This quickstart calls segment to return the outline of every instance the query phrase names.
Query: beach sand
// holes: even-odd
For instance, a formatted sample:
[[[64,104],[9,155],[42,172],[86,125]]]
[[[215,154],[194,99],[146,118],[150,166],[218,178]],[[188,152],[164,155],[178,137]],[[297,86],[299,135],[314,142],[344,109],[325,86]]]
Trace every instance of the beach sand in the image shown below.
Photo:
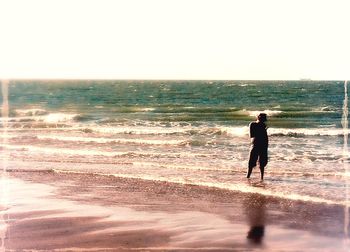
[[[344,207],[310,202],[294,201],[254,194],[250,194],[197,186],[96,175],[49,172],[24,172],[12,170],[6,173],[1,182],[2,193],[0,219],[1,251],[126,251],[135,250],[140,251],[229,251],[349,251],[348,239],[344,239]]]

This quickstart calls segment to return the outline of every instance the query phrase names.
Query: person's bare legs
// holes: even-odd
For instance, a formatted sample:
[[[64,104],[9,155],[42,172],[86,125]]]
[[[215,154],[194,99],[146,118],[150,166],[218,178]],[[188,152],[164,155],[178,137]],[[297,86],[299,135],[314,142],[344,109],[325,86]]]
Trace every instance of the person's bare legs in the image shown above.
[[[257,148],[253,146],[251,149],[250,154],[247,173],[247,178],[250,178],[253,168],[255,167],[258,159],[258,152]]]
[[[250,178],[252,171],[254,166],[250,167],[251,166],[248,167],[247,176],[245,177]]]
[[[264,169],[265,167],[264,166],[260,166],[261,180],[262,182],[264,178]]]

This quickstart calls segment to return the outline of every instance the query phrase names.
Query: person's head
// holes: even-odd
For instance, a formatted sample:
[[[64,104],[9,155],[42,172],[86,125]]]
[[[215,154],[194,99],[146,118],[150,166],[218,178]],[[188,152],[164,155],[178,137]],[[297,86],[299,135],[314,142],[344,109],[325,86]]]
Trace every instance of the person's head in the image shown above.
[[[266,122],[267,120],[267,114],[263,113],[261,113],[257,116],[257,120],[260,122]]]

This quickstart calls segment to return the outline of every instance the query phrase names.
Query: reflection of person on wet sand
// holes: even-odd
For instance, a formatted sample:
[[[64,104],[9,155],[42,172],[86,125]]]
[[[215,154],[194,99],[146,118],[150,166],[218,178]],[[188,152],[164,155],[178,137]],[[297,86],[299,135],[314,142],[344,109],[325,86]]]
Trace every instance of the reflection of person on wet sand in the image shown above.
[[[247,215],[247,219],[250,226],[250,230],[248,231],[247,238],[252,243],[261,245],[265,230],[265,212],[266,200],[265,196],[257,194],[251,194],[253,195],[247,197],[245,201],[245,211]]]
[[[267,128],[265,123],[267,120],[267,115],[263,113],[260,113],[257,118],[257,121],[250,123],[249,128],[250,132],[250,136],[252,140],[252,148],[251,146],[249,161],[247,174],[247,178],[250,178],[253,169],[256,165],[256,164],[259,159],[259,164],[261,175],[261,181],[264,177],[264,169],[267,164],[268,160],[268,143]]]

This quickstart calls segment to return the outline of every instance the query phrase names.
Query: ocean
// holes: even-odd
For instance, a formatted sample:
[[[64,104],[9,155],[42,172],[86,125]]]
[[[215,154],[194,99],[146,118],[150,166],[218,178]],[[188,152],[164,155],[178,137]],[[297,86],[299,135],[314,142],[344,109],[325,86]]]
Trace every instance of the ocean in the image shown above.
[[[349,175],[344,169],[349,161],[348,151],[344,152],[344,133],[342,122],[345,95],[344,90],[344,81],[159,81],[96,81],[50,80],[33,81],[18,80],[9,82],[9,119],[1,118],[1,158],[7,170],[46,171],[61,173],[79,173],[94,174],[215,187],[230,190],[256,193],[296,200],[312,201],[321,203],[346,205],[346,185]],[[260,175],[258,167],[253,170],[252,182],[247,182],[246,173],[250,144],[248,126],[260,111],[268,114],[269,162],[266,168],[264,183],[258,183]]]

